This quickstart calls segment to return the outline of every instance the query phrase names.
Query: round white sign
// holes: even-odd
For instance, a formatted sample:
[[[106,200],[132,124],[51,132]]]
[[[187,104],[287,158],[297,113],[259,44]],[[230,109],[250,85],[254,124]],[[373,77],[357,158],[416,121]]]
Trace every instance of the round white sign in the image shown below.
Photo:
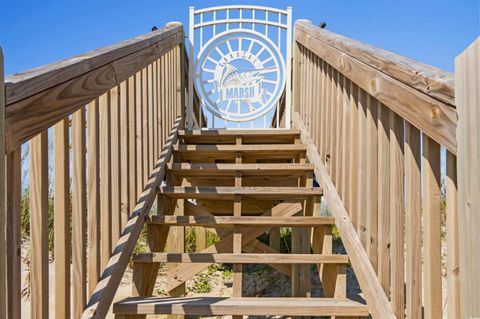
[[[273,108],[279,100],[285,86],[285,65],[282,54],[270,39],[260,33],[248,30],[231,30],[223,33],[212,39],[205,45],[203,50],[199,53],[195,68],[195,85],[203,105],[216,116],[228,121],[250,121],[263,115]]]

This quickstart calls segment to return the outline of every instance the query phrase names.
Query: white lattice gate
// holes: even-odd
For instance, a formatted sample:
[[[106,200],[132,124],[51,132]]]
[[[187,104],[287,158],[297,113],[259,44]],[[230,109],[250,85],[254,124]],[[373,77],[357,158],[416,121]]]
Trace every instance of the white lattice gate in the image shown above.
[[[193,129],[193,113],[194,93],[198,94],[200,105],[200,118],[205,117],[207,128],[266,128],[283,126],[289,128],[290,124],[291,102],[291,63],[292,11],[290,7],[285,10],[256,6],[238,6],[221,6],[195,10],[190,6],[189,21],[189,53],[190,57],[189,76],[188,127]]]

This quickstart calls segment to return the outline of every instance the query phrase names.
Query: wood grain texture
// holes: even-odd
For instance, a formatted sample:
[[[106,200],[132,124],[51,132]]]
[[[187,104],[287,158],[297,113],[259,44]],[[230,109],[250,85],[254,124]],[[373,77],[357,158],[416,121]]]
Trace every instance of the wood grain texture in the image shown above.
[[[297,113],[294,113],[294,126],[302,131],[302,142],[308,146],[307,154],[310,160],[315,166],[315,175],[324,191],[324,195],[328,202],[330,211],[335,218],[337,227],[340,234],[353,268],[356,270],[356,275],[364,295],[366,301],[370,308],[371,315],[375,318],[395,318],[393,311],[385,293],[364,249],[353,225],[333,183],[323,163],[320,159],[316,148],[307,132],[304,129],[303,124],[299,118]]]
[[[110,60],[98,67],[87,70],[72,78],[65,79],[47,87],[42,87],[41,91],[25,96],[20,100],[11,103],[7,102],[6,114],[7,132],[6,149],[7,153],[20,143],[25,141],[106,92],[128,78],[136,72],[142,69],[150,63],[183,41],[183,32],[180,26],[171,31],[163,30],[169,34],[161,40],[145,48],[120,57],[114,60]],[[32,80],[19,81],[14,91],[22,92],[21,88],[30,86]],[[88,59],[81,64],[88,65]]]
[[[54,223],[54,233],[55,279],[55,289],[56,293],[55,312],[57,318],[66,318],[70,317],[71,313],[70,297],[71,293],[71,272],[70,268],[71,258],[71,236],[70,232],[71,226],[71,206],[70,177],[70,148],[69,119],[66,118],[54,126],[53,140],[54,160],[54,210],[55,214]]]
[[[390,248],[391,264],[391,282],[390,293],[392,306],[397,317],[404,317],[404,302],[405,296],[404,291],[405,277],[404,279],[405,269],[405,260],[404,256],[405,242],[404,238],[405,234],[404,183],[404,119],[399,116],[394,112],[390,112],[390,166],[389,170],[390,180],[390,185],[389,189],[390,193],[390,236],[391,244]]]
[[[390,294],[390,217],[389,211],[390,207],[390,176],[389,172],[390,160],[390,133],[389,135],[390,128],[389,115],[391,111],[383,105],[379,103],[378,110],[378,161],[378,213],[378,266],[377,273],[381,284],[388,297]]]
[[[44,319],[49,317],[48,296],[49,289],[48,272],[48,137],[46,131],[33,138],[30,142],[30,231],[31,257],[31,271],[30,275],[31,283],[31,311],[33,319]]]
[[[391,52],[362,43],[332,32],[314,25],[310,21],[300,20],[295,24],[295,28],[316,37],[331,46],[351,56],[376,69],[380,72],[384,73],[406,84],[447,104],[454,105],[454,78],[453,74],[443,70],[399,55]]]
[[[139,313],[146,314],[167,314],[204,316],[221,315],[243,315],[266,316],[272,315],[301,316],[328,316],[332,315],[339,316],[368,316],[368,307],[362,304],[346,299],[320,298],[280,298],[266,297],[244,298],[210,297],[196,297],[174,298],[150,297],[152,298],[128,298],[114,305],[114,313],[133,314]]]
[[[109,93],[106,93],[99,98],[99,108],[100,142],[100,197],[101,201],[100,202],[101,252],[101,269],[105,268],[109,260],[112,246],[111,241],[112,226],[111,221],[111,177],[110,172],[111,162],[110,158],[111,154],[110,149],[110,104]]]
[[[293,217],[263,216],[243,216],[239,217],[235,216],[167,216],[155,215],[150,217],[148,223],[173,225],[192,226],[227,227],[232,227],[233,225],[254,226],[308,226],[331,225],[334,223],[334,218],[325,216],[319,217],[299,216]]]
[[[3,318],[21,318],[21,294],[22,290],[21,263],[21,216],[22,176],[21,149],[19,148],[6,156],[6,190],[6,242],[4,246],[6,249],[6,296],[5,300],[7,301],[6,310],[3,314],[7,316]]]
[[[101,269],[101,242],[100,227],[101,223],[100,206],[100,154],[99,103],[98,98],[87,106],[87,187],[88,208],[87,227],[88,239],[87,246],[88,266],[87,270],[88,286],[88,296],[90,296],[94,289],[99,277]]]
[[[172,154],[172,145],[176,140],[176,131],[179,129],[180,119],[177,119],[170,135],[162,151],[162,154],[157,162],[154,170],[141,199],[133,210],[122,234],[114,249],[107,266],[104,270],[96,287],[94,292],[85,307],[82,318],[104,318],[109,309],[117,288],[123,275],[124,271],[128,264],[131,255],[139,237],[145,220],[145,216],[150,210],[157,195],[156,189],[160,184],[163,179],[165,172],[165,166]]]
[[[447,294],[447,313],[449,318],[461,318],[460,299],[460,248],[458,220],[459,221],[457,171],[457,158],[449,152],[447,152],[446,161],[447,161],[446,174],[446,215],[447,251],[447,285],[448,289]]]
[[[86,301],[87,271],[86,266],[87,262],[86,255],[87,226],[86,185],[86,138],[85,129],[86,125],[85,114],[85,108],[82,108],[73,114],[72,119],[72,276],[72,285],[73,283],[72,298],[73,303],[72,310],[72,315],[76,317],[80,317]]]
[[[478,37],[466,50],[455,59],[455,80],[456,102],[459,117],[458,134],[459,151],[457,157],[458,171],[458,200],[460,255],[460,290],[461,316],[466,318],[480,316],[480,304],[477,299],[480,294],[480,234],[478,230],[480,226],[480,198],[479,194],[480,184],[480,169],[478,163],[480,156],[480,133],[478,125],[480,118],[480,114],[478,102],[480,98],[480,76],[479,71],[480,49],[480,40]]]
[[[307,31],[301,28],[296,28],[295,39],[312,51],[379,101],[413,124],[439,143],[446,146],[452,153],[456,154],[456,134],[457,116],[456,111],[452,106],[434,98],[414,88],[350,55],[324,41],[321,34],[316,29]]]
[[[442,285],[441,262],[441,238],[440,203],[441,199],[440,162],[440,145],[424,134],[423,135],[422,182],[423,205],[422,209],[424,216],[423,242],[424,248],[424,315],[426,319],[440,318],[442,315]]]
[[[405,295],[406,299],[406,318],[420,319],[422,315],[422,259],[421,242],[422,224],[421,189],[421,134],[419,130],[407,122],[405,126],[405,208],[406,220],[405,219],[406,240],[406,267],[405,271],[406,277],[406,291]]]

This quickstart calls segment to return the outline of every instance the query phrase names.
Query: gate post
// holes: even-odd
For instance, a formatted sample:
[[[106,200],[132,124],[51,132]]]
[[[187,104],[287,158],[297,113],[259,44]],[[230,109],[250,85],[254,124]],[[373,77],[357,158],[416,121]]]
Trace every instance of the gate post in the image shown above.
[[[455,101],[458,116],[457,135],[457,155],[458,193],[460,256],[460,305],[462,318],[480,318],[480,304],[477,299],[480,294],[480,234],[478,230],[480,225],[480,91],[480,37],[455,59]]]

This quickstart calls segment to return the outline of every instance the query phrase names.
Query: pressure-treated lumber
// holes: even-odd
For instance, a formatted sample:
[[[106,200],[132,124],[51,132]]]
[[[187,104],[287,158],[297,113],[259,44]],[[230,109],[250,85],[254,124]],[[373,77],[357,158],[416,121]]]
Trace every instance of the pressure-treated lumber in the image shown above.
[[[454,77],[452,73],[443,70],[399,55],[346,37],[315,26],[309,20],[298,20],[295,26],[296,29],[308,33],[317,37],[327,44],[337,49],[394,78],[417,90],[429,95],[447,104],[454,105],[455,90],[454,89]]]
[[[160,193],[173,198],[204,199],[219,199],[230,200],[234,199],[235,195],[239,195],[251,198],[266,199],[277,199],[281,198],[298,199],[302,199],[309,196],[322,195],[320,189],[311,187],[200,187],[193,187],[167,186],[160,188]]]
[[[478,230],[480,226],[480,198],[479,194],[480,186],[480,168],[479,164],[480,152],[480,131],[478,123],[480,123],[480,109],[479,105],[480,97],[480,64],[480,38],[479,38],[455,59],[455,81],[456,103],[459,117],[458,130],[458,151],[457,155],[458,189],[458,228],[460,248],[460,305],[462,318],[471,318],[480,317],[480,303],[478,299],[480,295],[480,234]]]
[[[3,195],[0,199],[0,284],[2,288],[0,291],[0,311],[2,319],[6,317],[7,313],[7,267],[7,262],[6,257],[8,254],[7,250],[6,233],[6,197]],[[4,64],[3,51],[0,46],[0,152],[5,153],[5,107]],[[6,175],[5,158],[3,155],[0,159],[0,181],[4,181]],[[2,182],[0,186],[0,193],[5,193],[5,183]]]
[[[133,256],[133,261],[138,263],[141,262],[153,262],[157,263],[161,262],[188,263],[242,263],[242,264],[249,263],[274,264],[278,263],[283,264],[287,263],[294,264],[310,264],[331,263],[335,264],[342,263],[348,263],[348,256],[346,255],[333,254],[329,255],[315,254],[273,254],[267,253],[261,254],[239,253],[224,253],[220,254],[210,253],[165,253],[154,252],[150,253],[138,253]]]
[[[379,101],[389,107],[399,115],[423,131],[437,142],[444,145],[455,155],[457,146],[456,135],[457,118],[455,109],[450,105],[411,86],[375,67],[366,63],[350,52],[345,52],[342,47],[337,46],[326,40],[326,33],[321,28],[315,27],[309,22],[302,21],[297,23],[295,29],[295,40],[313,52]],[[395,65],[390,65],[388,69],[392,69]]]
[[[131,255],[139,237],[145,220],[145,216],[150,210],[157,195],[157,188],[163,179],[165,171],[165,166],[172,154],[172,145],[177,141],[177,131],[181,123],[180,119],[177,119],[168,138],[161,155],[156,164],[141,198],[134,209],[131,213],[128,221],[114,249],[107,266],[100,277],[94,292],[87,303],[81,318],[104,318],[109,309],[117,288],[123,275],[124,271],[128,264]]]
[[[6,149],[7,153],[23,142],[70,114],[128,78],[183,41],[183,30],[180,24],[150,33],[137,39],[131,40],[62,61],[7,78],[6,91],[7,98],[6,117],[7,130]]]
[[[260,297],[250,298],[203,297],[168,298],[156,297],[149,298],[129,298],[114,304],[113,312],[117,314],[166,314],[189,315],[205,316],[222,315],[249,315],[268,316],[272,315],[299,316],[368,316],[368,306],[347,299],[327,298],[276,298],[272,297],[264,298]]]
[[[149,218],[149,223],[156,224],[160,224],[172,226],[195,226],[218,227],[231,227],[235,225],[250,226],[268,226],[272,227],[277,226],[307,226],[330,225],[334,224],[334,217],[315,217],[301,216],[297,217],[259,216],[250,217],[246,216],[237,217],[235,216],[172,216],[154,215]]]
[[[30,215],[31,261],[31,271],[30,275],[31,281],[31,311],[39,318],[49,318],[48,295],[49,290],[48,271],[48,169],[48,138],[46,130],[34,138],[30,142]]]
[[[239,145],[225,145],[220,144],[216,145],[178,145],[174,147],[174,151],[180,156],[185,159],[202,159],[203,162],[207,159],[214,161],[214,160],[229,159],[234,160],[237,152],[242,153],[246,157],[250,158],[273,159],[293,159],[299,154],[306,151],[305,146],[300,144],[261,144]]]
[[[249,130],[202,130],[180,131],[179,134],[180,139],[186,144],[194,143],[197,144],[235,144],[235,138],[238,136],[242,136],[242,144],[257,144],[261,143],[270,144],[289,143],[293,143],[294,139],[299,136],[299,130],[273,129],[265,129],[259,130],[251,129]]]
[[[260,164],[252,163],[237,164],[227,163],[174,163],[168,165],[168,169],[175,173],[176,176],[234,176],[236,172],[242,172],[242,177],[251,176],[257,176],[286,175],[288,176],[302,174],[313,169],[313,164],[267,163]]]
[[[302,142],[308,146],[307,155],[312,163],[315,165],[315,175],[324,191],[330,210],[335,218],[337,227],[339,231],[350,261],[354,269],[361,289],[364,294],[365,299],[370,308],[370,312],[374,318],[395,318],[393,311],[382,287],[364,249],[339,195],[322,161],[319,156],[316,148],[303,123],[299,117],[298,113],[294,113],[294,126],[302,131]]]

